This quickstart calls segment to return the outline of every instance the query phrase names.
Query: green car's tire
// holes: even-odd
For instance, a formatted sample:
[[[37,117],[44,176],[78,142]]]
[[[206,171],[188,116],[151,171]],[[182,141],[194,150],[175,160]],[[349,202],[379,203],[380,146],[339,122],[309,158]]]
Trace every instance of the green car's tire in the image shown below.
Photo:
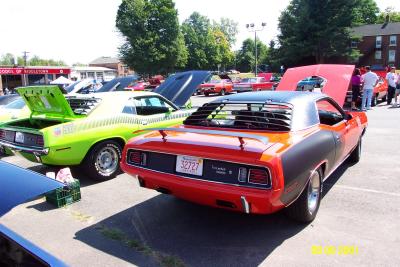
[[[121,153],[122,149],[120,144],[118,142],[111,140],[106,140],[95,145],[89,152],[83,163],[83,171],[87,173],[89,177],[95,180],[102,181],[108,180],[114,178],[120,171],[119,165],[121,158]]]

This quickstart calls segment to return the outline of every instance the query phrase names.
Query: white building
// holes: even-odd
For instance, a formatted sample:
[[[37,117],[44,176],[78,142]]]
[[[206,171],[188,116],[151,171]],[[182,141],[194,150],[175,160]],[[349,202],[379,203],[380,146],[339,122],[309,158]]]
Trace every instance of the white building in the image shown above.
[[[77,66],[72,68],[70,76],[72,77],[70,78],[75,78],[78,80],[89,78],[93,78],[97,81],[109,81],[117,77],[117,71],[113,69],[102,67],[81,66]]]

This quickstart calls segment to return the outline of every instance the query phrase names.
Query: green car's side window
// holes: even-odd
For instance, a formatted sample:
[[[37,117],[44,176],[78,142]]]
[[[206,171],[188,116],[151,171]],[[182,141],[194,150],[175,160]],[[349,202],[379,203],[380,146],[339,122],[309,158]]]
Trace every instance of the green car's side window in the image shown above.
[[[122,109],[122,113],[133,115],[136,115],[137,114],[134,101],[133,99],[129,99],[124,106],[123,111]]]
[[[137,114],[140,115],[146,116],[147,115],[152,115],[157,114],[168,113],[172,110],[176,110],[172,106],[161,98],[156,96],[148,96],[146,97],[136,98],[134,101]]]

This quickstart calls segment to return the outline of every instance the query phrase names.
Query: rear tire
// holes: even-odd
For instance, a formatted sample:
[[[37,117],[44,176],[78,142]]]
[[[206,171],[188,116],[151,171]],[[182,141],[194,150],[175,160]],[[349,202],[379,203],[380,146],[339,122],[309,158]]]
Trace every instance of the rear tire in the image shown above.
[[[323,177],[321,168],[319,168],[313,172],[306,186],[301,194],[296,201],[286,208],[286,214],[291,218],[299,222],[304,223],[308,223],[312,222],[315,218],[319,208],[321,199]]]
[[[119,173],[120,169],[119,164],[121,157],[121,153],[122,149],[120,144],[115,141],[111,140],[107,140],[97,144],[90,150],[85,159],[82,166],[85,173],[91,178],[98,181],[105,181],[113,178]]]
[[[224,96],[226,92],[225,93],[225,89],[223,89],[220,91],[220,95],[223,96]]]
[[[352,152],[349,157],[349,161],[352,163],[358,163],[361,157],[362,145],[362,139],[360,136],[360,138],[357,145]]]
[[[209,93],[204,93],[204,95],[208,97],[209,95]]]

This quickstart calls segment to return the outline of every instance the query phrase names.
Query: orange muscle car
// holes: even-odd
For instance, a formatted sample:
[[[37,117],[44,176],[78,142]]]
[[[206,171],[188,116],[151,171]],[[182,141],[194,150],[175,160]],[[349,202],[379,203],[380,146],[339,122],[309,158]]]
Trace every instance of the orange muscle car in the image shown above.
[[[222,97],[201,107],[184,121],[183,125],[173,128],[154,128],[152,132],[130,140],[124,149],[121,164],[122,169],[129,174],[137,176],[141,186],[197,203],[241,212],[259,214],[269,214],[285,208],[289,216],[296,220],[308,223],[314,219],[319,208],[323,182],[346,159],[356,162],[360,159],[362,138],[367,126],[367,118],[364,112],[347,112],[341,109],[354,66],[347,66],[319,65],[287,71],[280,84],[280,91],[253,92]],[[332,97],[323,93],[294,91],[298,81],[313,75],[323,76],[327,81],[326,92],[335,92]],[[281,84],[287,85],[288,91],[283,91]]]

